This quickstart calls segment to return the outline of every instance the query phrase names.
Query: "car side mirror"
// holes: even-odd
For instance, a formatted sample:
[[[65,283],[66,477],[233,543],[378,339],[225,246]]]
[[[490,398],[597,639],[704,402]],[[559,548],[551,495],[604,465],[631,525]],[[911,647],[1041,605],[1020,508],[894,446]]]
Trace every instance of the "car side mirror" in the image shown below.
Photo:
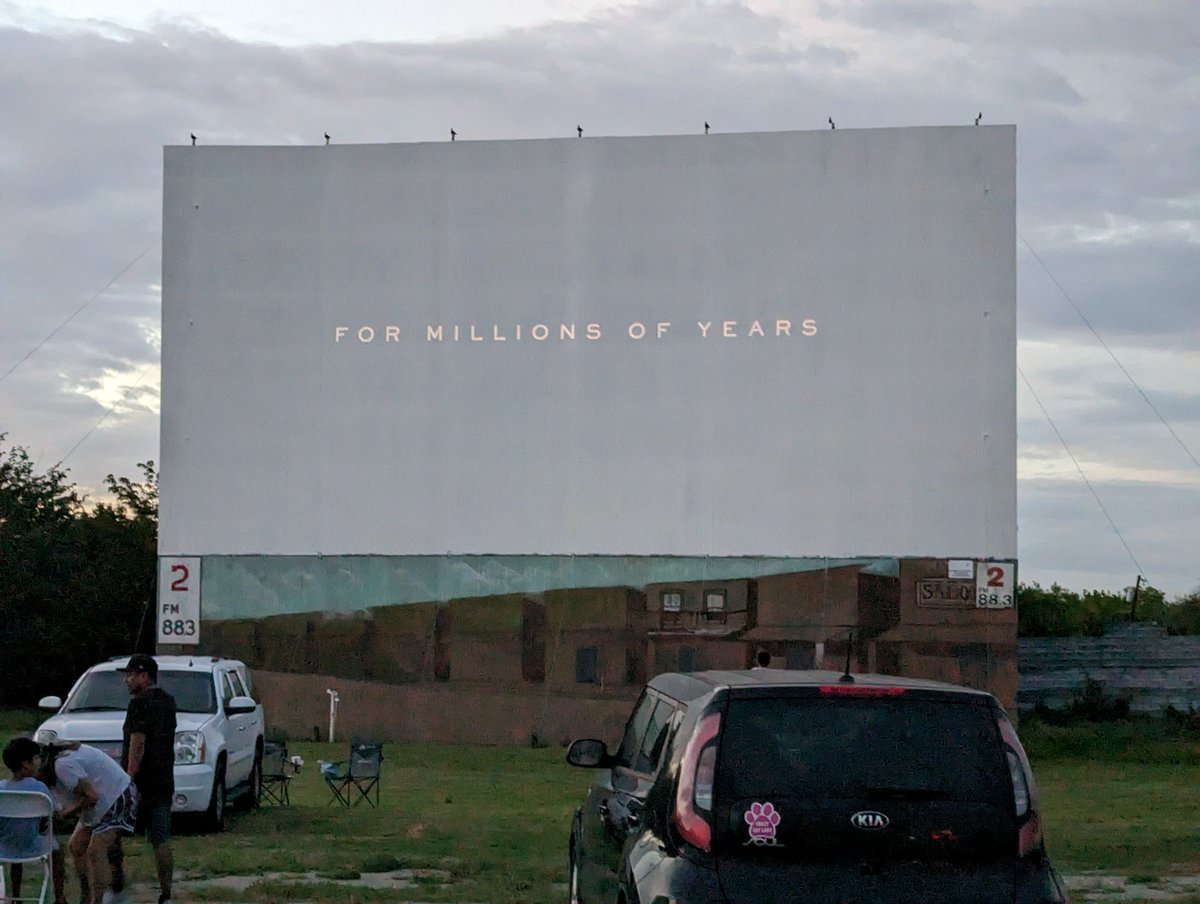
[[[247,696],[235,696],[228,701],[225,705],[225,711],[227,715],[245,714],[254,712],[257,706],[256,702],[251,698]]]
[[[58,710],[62,705],[62,700],[57,696],[47,696],[40,699],[38,703],[38,708],[48,710]]]
[[[611,764],[611,758],[603,741],[596,739],[580,739],[573,741],[568,750],[566,759],[570,765],[588,768],[594,768],[605,767]]]

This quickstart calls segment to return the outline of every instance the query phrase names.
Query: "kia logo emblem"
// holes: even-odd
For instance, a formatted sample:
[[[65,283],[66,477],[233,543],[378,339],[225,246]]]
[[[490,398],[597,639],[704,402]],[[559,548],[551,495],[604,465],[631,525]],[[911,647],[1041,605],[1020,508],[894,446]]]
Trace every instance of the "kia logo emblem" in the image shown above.
[[[861,811],[855,813],[851,816],[850,821],[853,827],[864,830],[881,830],[886,828],[890,822],[889,818],[885,814],[875,811]]]

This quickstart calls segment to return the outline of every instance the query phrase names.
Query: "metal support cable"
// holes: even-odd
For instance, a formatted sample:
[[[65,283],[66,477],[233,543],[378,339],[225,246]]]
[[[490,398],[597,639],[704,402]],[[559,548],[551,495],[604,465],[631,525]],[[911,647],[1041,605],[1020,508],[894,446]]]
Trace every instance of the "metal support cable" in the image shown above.
[[[106,410],[103,414],[63,457],[55,467],[60,468],[66,461],[103,423],[129,396],[141,383],[150,369],[159,363],[158,361],[151,361],[143,368],[135,382],[129,386],[116,402]]]
[[[1048,422],[1089,490],[1123,546],[1133,562],[1139,574],[1145,573],[1137,559],[1092,485],[1059,429],[1038,396],[1022,369],[1018,366],[1018,372]]]
[[[155,239],[115,275],[99,290],[94,294],[19,360],[8,369],[0,378],[0,383],[32,356],[94,301],[102,295],[146,255],[157,243],[159,239]]]
[[[1107,353],[1175,440],[1195,465],[1200,469],[1200,462],[1183,440],[1171,426],[1117,357],[1113,351],[1100,335],[1037,253],[1022,235],[1018,234],[1020,239],[1081,319]]]

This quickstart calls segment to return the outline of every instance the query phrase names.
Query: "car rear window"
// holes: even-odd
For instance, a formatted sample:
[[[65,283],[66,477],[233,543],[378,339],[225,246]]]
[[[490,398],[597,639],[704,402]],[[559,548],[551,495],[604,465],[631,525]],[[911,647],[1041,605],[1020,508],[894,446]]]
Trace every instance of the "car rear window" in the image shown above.
[[[1008,777],[997,730],[987,707],[968,702],[960,703],[901,695],[890,697],[821,697],[815,695],[732,700],[722,726],[718,784],[736,799],[771,793],[808,797],[845,798],[897,797],[999,803],[1012,796],[1005,784]]]

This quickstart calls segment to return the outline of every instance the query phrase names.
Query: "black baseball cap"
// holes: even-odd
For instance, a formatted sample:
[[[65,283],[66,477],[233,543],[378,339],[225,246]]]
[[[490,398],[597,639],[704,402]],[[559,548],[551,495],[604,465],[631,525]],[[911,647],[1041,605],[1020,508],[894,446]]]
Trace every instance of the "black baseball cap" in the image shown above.
[[[136,672],[144,672],[150,675],[152,680],[157,680],[158,670],[158,666],[154,658],[146,654],[134,654],[129,660],[127,665],[118,671],[127,673]]]

